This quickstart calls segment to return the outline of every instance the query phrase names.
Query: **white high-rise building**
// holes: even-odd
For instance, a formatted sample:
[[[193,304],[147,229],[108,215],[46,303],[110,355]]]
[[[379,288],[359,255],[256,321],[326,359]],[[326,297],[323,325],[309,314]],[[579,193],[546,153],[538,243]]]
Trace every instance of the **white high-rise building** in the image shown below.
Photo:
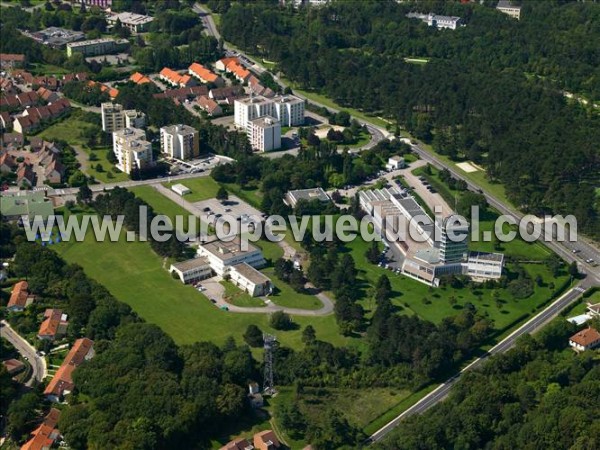
[[[135,110],[124,110],[121,104],[106,102],[101,105],[102,125],[103,131],[111,133],[126,128],[143,128],[146,123],[146,115],[142,112]]]
[[[287,127],[300,126],[304,124],[305,104],[304,100],[291,95],[285,95],[281,96],[273,97],[273,117],[277,118],[281,123],[282,125]]]
[[[197,130],[187,125],[178,124],[160,128],[160,132],[161,152],[168,155],[173,158],[183,160],[193,158],[199,156],[199,134]]]
[[[265,116],[271,116],[273,112],[272,100],[261,96],[255,96],[243,99],[236,99],[234,103],[234,121],[236,126],[247,130],[249,126],[249,122],[257,118]]]
[[[270,116],[265,116],[250,121],[250,126],[249,137],[251,145],[253,149],[262,152],[272,151],[281,147],[281,123],[276,119]]]
[[[133,169],[142,169],[151,165],[153,161],[152,147],[150,142],[146,140],[146,135],[144,130],[133,128],[124,128],[124,129],[113,132],[113,150],[117,159],[116,167],[129,175]]]

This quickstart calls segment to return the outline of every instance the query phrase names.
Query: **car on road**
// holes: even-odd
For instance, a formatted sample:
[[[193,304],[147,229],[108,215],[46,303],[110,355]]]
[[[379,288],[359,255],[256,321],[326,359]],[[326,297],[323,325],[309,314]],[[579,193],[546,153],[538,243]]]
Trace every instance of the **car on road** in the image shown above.
[[[211,298],[210,301],[214,304],[218,303],[217,302],[214,298]]]
[[[580,250],[578,249],[573,249],[572,252],[574,254],[576,254],[580,252]]]
[[[220,308],[224,311],[229,311],[229,308],[227,306],[223,306]]]

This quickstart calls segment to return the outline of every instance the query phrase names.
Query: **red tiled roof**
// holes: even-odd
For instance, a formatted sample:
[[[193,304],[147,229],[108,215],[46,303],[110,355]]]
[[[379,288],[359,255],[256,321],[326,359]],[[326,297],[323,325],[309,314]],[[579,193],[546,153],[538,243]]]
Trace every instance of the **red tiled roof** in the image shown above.
[[[257,449],[262,450],[266,450],[269,448],[271,448],[269,444],[270,442],[276,448],[280,446],[280,444],[275,433],[271,430],[266,430],[261,432],[254,435],[254,445]]]
[[[209,83],[215,82],[218,78],[218,76],[208,69],[202,65],[198,63],[194,63],[189,66],[189,71],[191,74],[196,76],[203,81]]]
[[[47,309],[44,314],[44,319],[41,324],[38,333],[38,337],[47,336],[54,338],[59,330],[60,324],[66,324],[67,322],[62,320],[63,312],[59,309]]]
[[[214,100],[206,96],[200,96],[197,100],[198,105],[203,109],[208,112],[212,114],[219,106]]]
[[[65,390],[72,390],[73,388],[72,372],[80,365],[84,362],[88,354],[93,347],[93,341],[87,338],[81,338],[76,341],[64,360],[62,364],[46,388],[44,392],[45,395],[52,395],[61,396]]]
[[[135,72],[135,73],[131,75],[129,79],[133,82],[137,84],[142,84],[152,82],[152,80],[148,77],[139,72]]]
[[[23,54],[14,54],[0,53],[0,61],[5,62],[24,62],[25,60],[25,55]]]
[[[599,341],[600,341],[600,333],[594,328],[590,327],[580,331],[571,337],[569,340],[581,346],[586,347],[591,345]]]
[[[45,450],[51,447],[60,435],[60,434],[56,428],[60,415],[60,410],[52,408],[40,426],[31,433],[32,438],[21,447],[21,450]]]
[[[220,448],[219,450],[245,450],[249,448],[252,448],[251,444],[246,439],[242,438],[238,438],[229,442]]]
[[[7,305],[8,308],[15,306],[18,306],[24,308],[26,305],[29,296],[28,287],[28,282],[23,280],[16,283],[13,288],[10,299]]]

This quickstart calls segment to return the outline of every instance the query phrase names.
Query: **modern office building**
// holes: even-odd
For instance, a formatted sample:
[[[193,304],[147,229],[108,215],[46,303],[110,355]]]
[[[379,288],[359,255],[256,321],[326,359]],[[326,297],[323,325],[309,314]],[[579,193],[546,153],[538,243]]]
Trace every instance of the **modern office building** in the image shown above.
[[[248,242],[243,247],[240,238],[236,236],[232,241],[226,241],[216,240],[199,246],[197,254],[201,257],[206,257],[210,265],[215,273],[220,276],[224,276],[227,272],[229,267],[242,263],[246,263],[255,268],[262,268],[266,263],[261,250]]]
[[[129,175],[133,169],[142,169],[152,165],[153,161],[152,147],[150,142],[146,140],[146,135],[144,130],[135,128],[126,128],[113,132],[113,150],[117,159],[116,167]]]
[[[281,148],[281,125],[280,121],[270,116],[264,116],[250,121],[248,135],[252,149],[261,152],[266,152]]]
[[[309,201],[318,200],[322,202],[327,202],[331,201],[330,197],[327,194],[322,188],[318,187],[319,188],[306,189],[289,191],[287,192],[284,200],[286,204],[293,208],[295,207],[299,200],[304,200]]]
[[[168,155],[172,158],[183,160],[194,158],[199,155],[199,134],[197,130],[187,125],[178,124],[160,128],[160,132],[161,152]]]
[[[453,220],[453,216],[445,218],[437,225],[441,232],[439,245],[440,255],[440,261],[444,264],[463,261],[466,257],[468,252],[468,241],[469,225],[464,221],[460,223]]]

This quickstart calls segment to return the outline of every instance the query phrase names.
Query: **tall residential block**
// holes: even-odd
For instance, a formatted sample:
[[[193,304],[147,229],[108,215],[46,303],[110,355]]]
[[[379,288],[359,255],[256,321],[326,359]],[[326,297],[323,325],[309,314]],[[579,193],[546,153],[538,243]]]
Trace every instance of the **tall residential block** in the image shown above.
[[[116,167],[129,175],[133,169],[142,169],[151,166],[153,163],[152,147],[150,142],[146,140],[146,135],[144,130],[133,128],[124,128],[124,129],[113,132],[113,150],[118,161]]]
[[[199,156],[199,134],[197,130],[187,125],[178,124],[160,128],[160,132],[161,152],[168,155],[173,158],[183,160],[194,158]]]

